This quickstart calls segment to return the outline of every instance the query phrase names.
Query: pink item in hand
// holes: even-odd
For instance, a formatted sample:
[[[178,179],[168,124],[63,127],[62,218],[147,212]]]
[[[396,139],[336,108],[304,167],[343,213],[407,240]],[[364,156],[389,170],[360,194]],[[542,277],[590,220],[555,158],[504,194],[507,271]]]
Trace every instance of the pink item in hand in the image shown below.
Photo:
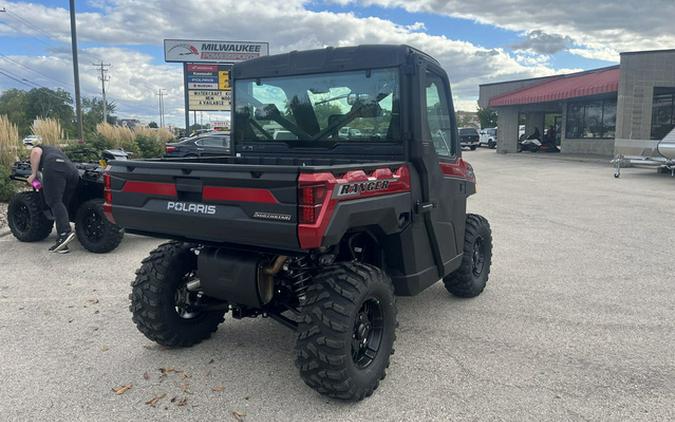
[[[42,189],[42,185],[40,181],[36,179],[32,181],[32,187],[36,190],[40,190]]]

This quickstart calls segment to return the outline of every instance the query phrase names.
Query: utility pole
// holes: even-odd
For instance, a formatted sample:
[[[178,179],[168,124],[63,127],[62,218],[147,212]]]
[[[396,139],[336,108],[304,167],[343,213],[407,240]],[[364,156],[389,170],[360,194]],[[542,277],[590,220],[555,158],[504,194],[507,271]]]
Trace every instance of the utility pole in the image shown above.
[[[101,60],[101,63],[92,63],[93,66],[97,68],[100,73],[99,79],[101,80],[102,86],[103,114],[103,123],[107,123],[107,104],[105,86],[105,82],[109,81],[108,68],[112,65],[108,64],[104,64]]]
[[[165,89],[158,89],[158,91],[156,95],[158,96],[159,116],[159,127],[164,127],[164,101]]]
[[[76,111],[78,123],[78,137],[80,141],[84,140],[83,120],[81,102],[79,78],[78,51],[76,30],[75,7],[75,0],[69,0],[71,32],[71,38],[73,61],[74,79],[75,95]]]

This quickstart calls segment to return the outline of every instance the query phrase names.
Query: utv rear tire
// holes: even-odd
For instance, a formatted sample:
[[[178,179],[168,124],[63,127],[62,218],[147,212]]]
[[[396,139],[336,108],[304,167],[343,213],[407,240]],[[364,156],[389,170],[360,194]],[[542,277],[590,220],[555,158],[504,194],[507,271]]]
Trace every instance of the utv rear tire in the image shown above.
[[[75,221],[75,229],[78,240],[83,247],[87,250],[94,253],[106,253],[112,251],[119,245],[122,240],[124,233],[120,227],[110,222],[103,213],[103,200],[99,199],[92,199],[82,204],[78,209]]]
[[[132,286],[130,311],[133,315],[132,319],[139,330],[149,339],[167,347],[189,347],[209,338],[223,320],[225,310],[196,312],[196,316],[188,318],[181,314],[177,300],[177,295],[197,269],[197,258],[189,244],[177,242],[167,242],[154,249],[142,262],[141,268],[136,272],[137,276]]]
[[[323,395],[342,400],[357,401],[372,394],[386,374],[395,341],[396,309],[393,285],[389,277],[381,270],[373,266],[357,263],[340,263],[327,268],[317,275],[308,289],[298,329],[296,349],[297,355],[296,364],[305,383]]]
[[[496,142],[492,140],[491,140],[489,141],[488,142],[488,148],[492,149],[496,148]]]
[[[492,236],[490,226],[488,222],[484,217],[474,214],[467,214],[466,223],[463,258],[460,268],[443,279],[446,289],[453,295],[464,298],[470,298],[478,296],[484,289],[488,280],[490,271],[492,252]]]
[[[48,237],[52,230],[54,222],[45,216],[43,209],[41,195],[39,192],[22,192],[13,196],[9,203],[7,215],[9,227],[13,235],[19,240],[23,242],[34,242],[42,240]]]

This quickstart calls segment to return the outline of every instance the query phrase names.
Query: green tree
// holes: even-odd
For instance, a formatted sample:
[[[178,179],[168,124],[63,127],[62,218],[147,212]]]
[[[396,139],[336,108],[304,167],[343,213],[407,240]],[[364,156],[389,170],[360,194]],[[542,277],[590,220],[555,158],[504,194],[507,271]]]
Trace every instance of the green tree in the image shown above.
[[[19,89],[10,89],[3,92],[0,96],[0,115],[7,115],[11,122],[17,125],[20,136],[25,136],[30,133],[30,127],[32,120],[27,111],[27,92]]]
[[[150,128],[158,128],[158,124],[155,122],[153,121],[148,124],[149,129]]]
[[[341,108],[336,104],[323,103],[325,104],[319,104],[314,107],[314,112],[320,127],[323,128],[327,127],[330,116],[335,115],[342,115]]]
[[[487,128],[492,128],[497,126],[498,117],[496,112],[492,109],[488,108],[481,108],[479,105],[477,113],[480,123],[482,129]]]
[[[38,117],[57,119],[66,133],[71,135],[75,128],[74,122],[75,116],[72,105],[73,100],[69,92],[59,89],[55,91],[47,88],[37,88],[30,90],[27,94],[27,114],[32,120]]]
[[[57,119],[67,135],[73,136],[75,132],[75,116],[72,105],[72,98],[69,92],[60,89],[56,90],[52,90],[47,88],[35,88],[28,91],[14,89],[6,90],[0,97],[0,114],[7,114],[12,122],[16,124],[22,137],[31,133],[30,129],[34,120],[39,117]]]
[[[96,132],[96,126],[103,121],[103,100],[97,97],[90,98],[82,98],[83,118],[83,122],[85,137],[86,138],[95,134]],[[117,117],[114,114],[117,107],[114,102],[107,102],[107,122],[114,125],[117,121]]]

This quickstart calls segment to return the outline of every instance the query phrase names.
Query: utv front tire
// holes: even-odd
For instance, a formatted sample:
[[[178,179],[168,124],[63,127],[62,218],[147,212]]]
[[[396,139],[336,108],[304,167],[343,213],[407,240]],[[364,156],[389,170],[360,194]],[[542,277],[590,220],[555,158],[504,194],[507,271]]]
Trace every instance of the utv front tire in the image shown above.
[[[119,245],[122,240],[124,233],[120,227],[112,223],[104,216],[102,206],[104,202],[100,199],[92,199],[82,204],[78,209],[75,221],[75,229],[78,240],[83,247],[87,250],[94,253],[106,253],[112,251]]]
[[[130,310],[133,314],[132,320],[140,331],[149,339],[167,347],[189,347],[209,338],[223,320],[225,311],[207,311],[190,308],[189,301],[183,301],[183,295],[195,293],[187,291],[186,284],[194,278],[197,266],[197,257],[191,249],[191,245],[178,242],[167,242],[154,249],[143,261],[132,287]],[[193,303],[199,299],[192,297]]]
[[[341,263],[329,267],[314,277],[312,284],[307,291],[307,297],[302,309],[302,318],[299,324],[296,349],[297,355],[296,364],[305,383],[320,393],[340,400],[357,401],[372,394],[386,374],[395,341],[396,313],[394,290],[390,278],[381,270],[373,266],[357,263]]]
[[[443,279],[446,289],[453,295],[464,298],[470,298],[478,296],[484,289],[488,280],[490,270],[492,254],[492,237],[490,225],[484,217],[474,214],[468,214],[466,220],[466,225],[464,243],[464,252],[462,262],[460,268]]]
[[[8,224],[12,233],[19,241],[26,242],[34,242],[42,240],[48,237],[52,230],[54,222],[45,216],[42,205],[42,200],[39,192],[22,192],[13,196],[8,205]]]

